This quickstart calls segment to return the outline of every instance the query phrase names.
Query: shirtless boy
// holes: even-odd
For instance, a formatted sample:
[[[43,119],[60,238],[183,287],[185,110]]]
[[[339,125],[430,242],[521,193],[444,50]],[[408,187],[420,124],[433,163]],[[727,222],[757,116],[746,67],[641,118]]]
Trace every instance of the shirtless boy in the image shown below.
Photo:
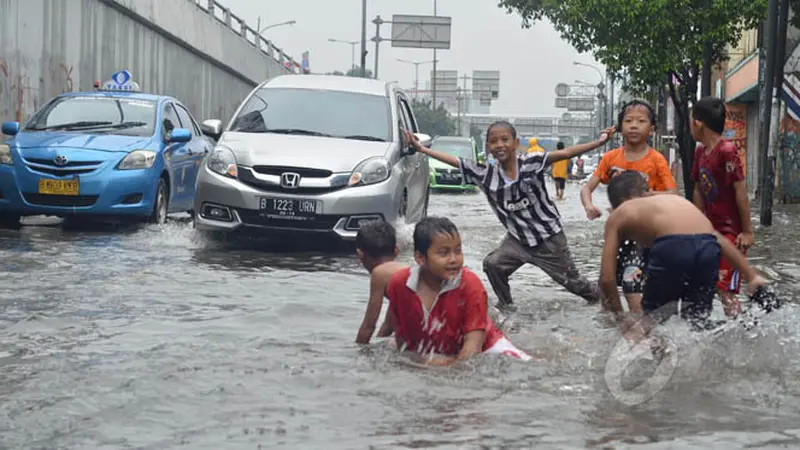
[[[742,274],[751,293],[767,283],[748,263],[746,259],[728,239],[718,233],[706,216],[687,200],[677,195],[650,195],[647,182],[641,174],[630,170],[615,177],[609,182],[608,195],[612,209],[605,228],[605,237],[600,274],[604,305],[613,312],[620,315],[622,308],[616,284],[617,254],[620,240],[633,239],[649,251],[642,302],[643,311],[648,318],[645,333],[653,321],[661,321],[677,313],[690,321],[703,321],[711,313],[718,279],[720,257],[723,257]],[[621,318],[623,330],[631,324],[630,318]]]
[[[392,225],[384,221],[372,221],[362,224],[356,238],[356,249],[357,255],[362,264],[370,274],[370,294],[364,317],[356,338],[356,344],[368,344],[372,337],[381,312],[387,284],[394,274],[407,266],[394,261],[399,251],[396,242],[396,232]],[[376,337],[389,337],[393,331],[390,320],[385,320]]]

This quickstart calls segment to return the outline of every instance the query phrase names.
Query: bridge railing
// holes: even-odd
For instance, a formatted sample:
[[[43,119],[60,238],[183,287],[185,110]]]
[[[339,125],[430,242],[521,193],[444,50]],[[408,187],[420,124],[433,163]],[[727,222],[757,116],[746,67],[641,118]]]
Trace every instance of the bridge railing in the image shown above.
[[[207,13],[239,35],[262,52],[280,63],[284,67],[289,63],[289,68],[293,73],[300,65],[283,50],[270,41],[259,34],[257,30],[249,26],[244,19],[232,12],[230,8],[223,5],[220,1],[214,0],[188,0],[193,2],[199,9]]]

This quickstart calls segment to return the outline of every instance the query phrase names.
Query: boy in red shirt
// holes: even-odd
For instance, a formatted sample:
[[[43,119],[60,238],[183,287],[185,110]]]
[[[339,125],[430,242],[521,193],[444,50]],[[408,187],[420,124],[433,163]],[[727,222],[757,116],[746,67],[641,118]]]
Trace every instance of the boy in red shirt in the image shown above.
[[[390,280],[386,290],[390,303],[389,312],[398,348],[424,357],[425,365],[445,366],[481,353],[496,353],[508,355],[526,361],[532,358],[514,346],[495,325],[488,314],[488,298],[486,290],[477,275],[463,267],[463,258],[460,235],[457,228],[449,219],[429,217],[417,223],[414,232],[414,258],[418,266],[399,270]]]
[[[699,144],[696,149],[692,173],[692,178],[695,183],[693,197],[695,205],[708,217],[715,229],[732,243],[744,254],[754,243],[753,229],[750,218],[750,211],[745,178],[740,157],[734,144],[721,137],[725,127],[726,111],[724,101],[715,97],[706,97],[697,101],[692,109],[690,124],[692,135]],[[740,311],[740,305],[735,296],[739,293],[741,278],[739,271],[734,268],[727,259],[722,258],[720,263],[718,289],[726,316],[736,316]]]

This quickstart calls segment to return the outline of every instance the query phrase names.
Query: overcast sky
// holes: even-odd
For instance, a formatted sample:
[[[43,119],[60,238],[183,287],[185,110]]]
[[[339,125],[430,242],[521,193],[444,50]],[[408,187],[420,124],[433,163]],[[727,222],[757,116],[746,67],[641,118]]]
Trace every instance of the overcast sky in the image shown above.
[[[530,29],[523,29],[518,15],[510,15],[497,6],[498,0],[438,0],[438,15],[452,17],[451,49],[438,51],[439,70],[459,70],[459,76],[477,70],[500,70],[500,98],[492,104],[492,113],[543,116],[560,116],[563,111],[554,107],[555,85],[561,81],[571,83],[577,79],[595,84],[600,80],[597,72],[590,68],[572,65],[574,60],[599,66],[589,54],[580,54],[561,38],[548,22],[539,22]],[[266,30],[263,35],[300,62],[302,51],[309,51],[312,72],[346,71],[351,65],[351,45],[327,42],[329,38],[360,42],[361,0],[219,0],[254,27],[257,19],[261,17],[262,26],[296,19],[297,24]],[[398,80],[404,88],[412,88],[414,83],[414,65],[397,62],[397,58],[415,61],[432,60],[432,50],[422,49],[392,48],[390,42],[382,42],[380,49],[379,77],[386,80]],[[433,0],[368,0],[368,40],[375,35],[375,25],[370,22],[378,15],[389,21],[393,14],[433,15]],[[431,66],[420,65],[420,84],[423,89],[430,74]],[[372,71],[374,64],[374,43],[370,41],[368,47],[367,67]],[[390,38],[391,24],[383,24],[381,37]],[[356,63],[358,63],[360,44],[356,50]]]

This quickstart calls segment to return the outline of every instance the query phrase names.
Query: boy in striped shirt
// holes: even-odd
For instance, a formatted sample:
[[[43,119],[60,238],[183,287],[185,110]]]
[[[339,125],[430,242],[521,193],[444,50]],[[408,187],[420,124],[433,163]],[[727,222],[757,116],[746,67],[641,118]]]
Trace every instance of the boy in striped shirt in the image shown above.
[[[529,263],[538,267],[566,289],[592,303],[598,302],[600,298],[598,287],[579,273],[571,256],[562,225],[560,214],[553,201],[548,194],[544,175],[546,167],[555,162],[572,158],[602,146],[608,141],[615,131],[614,127],[607,128],[598,140],[589,143],[551,152],[540,152],[518,155],[516,150],[520,143],[515,127],[507,121],[499,121],[491,125],[487,132],[486,146],[497,163],[489,165],[432,150],[421,145],[413,134],[406,132],[406,137],[418,151],[452,166],[460,168],[464,179],[479,186],[486,196],[491,207],[506,229],[507,234],[500,246],[489,254],[484,260],[483,267],[498,299],[497,308],[508,309],[513,305],[508,278],[524,264]]]

